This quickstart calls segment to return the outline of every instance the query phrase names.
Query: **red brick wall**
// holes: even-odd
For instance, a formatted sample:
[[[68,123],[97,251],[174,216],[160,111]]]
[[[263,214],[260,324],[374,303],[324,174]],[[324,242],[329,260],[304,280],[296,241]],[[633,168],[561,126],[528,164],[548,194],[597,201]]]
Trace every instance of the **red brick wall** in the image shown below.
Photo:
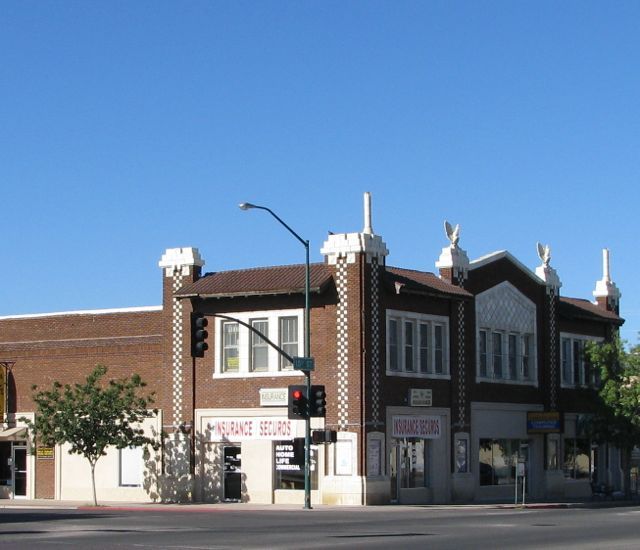
[[[157,381],[157,372],[161,364],[161,311],[144,312],[111,313],[8,319],[0,319],[0,358],[15,360],[12,378],[16,392],[9,396],[13,411],[26,412],[33,410],[31,386],[49,387],[53,381],[68,383],[80,381],[98,364],[103,364],[109,368],[108,377],[125,377],[136,371],[149,385],[149,389],[156,391],[161,401],[163,388]]]
[[[9,413],[33,413],[32,388],[34,384],[43,389],[49,388],[55,380],[63,384],[83,381],[97,364],[104,364],[108,369],[107,378],[127,377],[137,372],[148,385],[146,390],[156,393],[155,407],[165,408],[167,401],[165,386],[158,375],[162,368],[162,311],[156,311],[110,313],[0,319],[0,359],[15,361],[9,381]],[[55,481],[54,462],[36,459],[36,498],[53,498]]]

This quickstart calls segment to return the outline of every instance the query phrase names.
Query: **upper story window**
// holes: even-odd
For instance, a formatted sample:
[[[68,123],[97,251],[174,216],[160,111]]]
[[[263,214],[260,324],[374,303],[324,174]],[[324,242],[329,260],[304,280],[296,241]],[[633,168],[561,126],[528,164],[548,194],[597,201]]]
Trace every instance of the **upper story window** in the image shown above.
[[[269,346],[264,338],[260,334],[268,335],[268,319],[257,319],[251,321],[251,326],[260,333],[250,332],[251,347],[250,366],[252,371],[256,372],[268,370],[268,354]]]
[[[531,364],[533,335],[529,334],[521,334],[510,332],[493,331],[488,329],[480,329],[478,335],[478,378],[484,381],[506,381],[529,382],[533,381]]]
[[[293,357],[299,355],[299,340],[300,340],[298,331],[300,323],[298,321],[298,317],[293,316],[279,317],[280,330],[279,331],[279,346],[289,355]],[[281,370],[290,370],[294,367],[286,357],[281,355],[280,358],[280,366]]]
[[[403,311],[387,310],[387,374],[424,377],[449,377],[448,334],[449,321],[447,317],[429,315]]]
[[[562,386],[567,387],[589,386],[593,387],[599,384],[599,374],[591,368],[585,353],[585,349],[587,342],[591,341],[595,342],[602,341],[602,338],[590,337],[590,336],[561,333],[560,339],[561,343],[560,350],[561,356]]]
[[[239,324],[235,322],[222,322],[222,343],[223,365],[223,370],[226,372],[237,372],[239,368]]]
[[[215,362],[215,376],[226,376],[230,377],[287,375],[292,375],[292,364],[265,341],[264,336],[277,345],[292,357],[301,355],[303,338],[303,309],[231,313],[227,314],[249,325],[259,333],[252,331],[238,322],[215,318],[216,351]]]
[[[508,282],[504,282],[476,296],[477,348],[477,380],[482,381],[536,384],[536,305]]]

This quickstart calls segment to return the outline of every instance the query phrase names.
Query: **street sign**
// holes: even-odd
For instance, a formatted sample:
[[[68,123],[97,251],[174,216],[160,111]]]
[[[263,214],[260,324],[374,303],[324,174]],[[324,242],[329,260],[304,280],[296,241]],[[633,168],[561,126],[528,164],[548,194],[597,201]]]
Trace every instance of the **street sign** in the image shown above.
[[[314,359],[311,357],[293,357],[293,369],[303,371],[310,371],[314,370]]]

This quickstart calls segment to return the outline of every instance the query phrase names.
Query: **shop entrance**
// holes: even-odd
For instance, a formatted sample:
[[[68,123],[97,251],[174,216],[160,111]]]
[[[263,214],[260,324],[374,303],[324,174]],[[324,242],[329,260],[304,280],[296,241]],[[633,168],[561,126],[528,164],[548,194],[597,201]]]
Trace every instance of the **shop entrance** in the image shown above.
[[[395,439],[395,445],[391,448],[390,455],[391,501],[396,503],[401,502],[401,490],[406,489],[415,489],[426,488],[430,487],[429,472],[429,440],[417,438]]]
[[[223,474],[224,496],[225,501],[241,501],[242,483],[241,456],[241,446],[237,446],[225,446],[223,449],[223,461],[224,467]]]
[[[14,498],[26,498],[27,494],[27,450],[26,446],[13,446],[12,451],[12,481]]]

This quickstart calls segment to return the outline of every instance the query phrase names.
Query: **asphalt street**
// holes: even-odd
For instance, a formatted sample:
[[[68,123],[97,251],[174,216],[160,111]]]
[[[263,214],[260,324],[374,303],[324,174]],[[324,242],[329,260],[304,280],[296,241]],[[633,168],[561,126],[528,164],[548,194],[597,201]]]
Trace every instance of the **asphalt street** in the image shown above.
[[[15,549],[35,548],[132,549],[251,549],[256,548],[295,549],[330,548],[423,548],[446,549],[505,548],[534,549],[640,549],[640,506],[522,509],[487,506],[474,507],[385,506],[362,508],[323,507],[311,510],[291,509],[250,509],[218,507],[214,509],[180,508],[119,509],[113,508],[79,509],[4,509],[0,511],[0,548]]]

